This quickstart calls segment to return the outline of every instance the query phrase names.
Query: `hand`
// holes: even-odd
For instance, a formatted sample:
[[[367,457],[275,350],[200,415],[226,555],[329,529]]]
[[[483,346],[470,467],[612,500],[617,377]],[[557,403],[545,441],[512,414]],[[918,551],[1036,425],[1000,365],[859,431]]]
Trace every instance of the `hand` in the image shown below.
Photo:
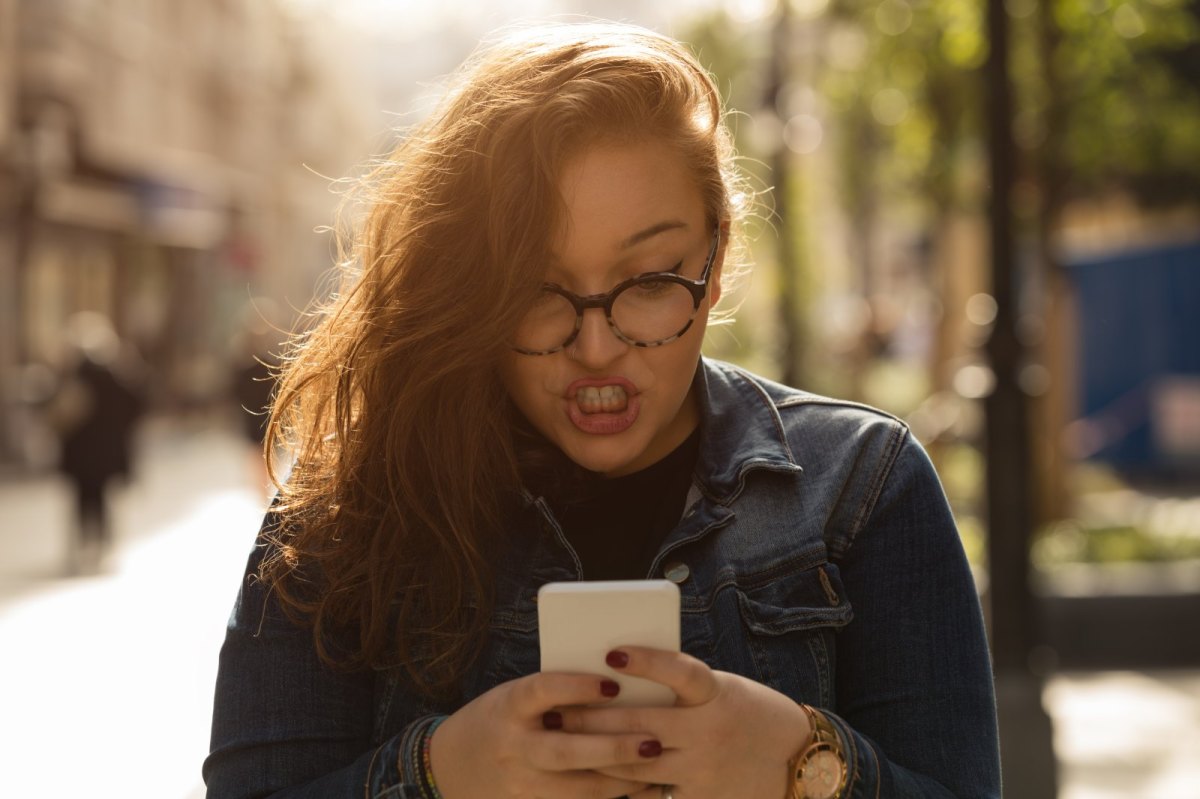
[[[436,729],[430,747],[431,765],[438,788],[446,799],[612,799],[647,789],[645,781],[599,771],[646,761],[661,751],[657,741],[643,747],[652,737],[632,731],[575,735],[567,735],[552,729],[559,717],[556,708],[604,702],[616,695],[617,683],[592,675],[541,673],[501,684],[459,709]]]
[[[672,688],[679,699],[672,708],[581,708],[562,711],[565,731],[578,734],[626,734],[659,740],[665,751],[655,760],[596,767],[599,772],[611,777],[655,785],[629,794],[630,799],[660,799],[660,784],[672,785],[675,799],[773,799],[787,796],[787,761],[811,739],[812,731],[805,711],[789,697],[744,677],[713,670],[689,655],[639,647],[628,647],[610,654],[609,665],[631,675],[647,678]],[[626,665],[619,667],[619,653],[627,655]]]

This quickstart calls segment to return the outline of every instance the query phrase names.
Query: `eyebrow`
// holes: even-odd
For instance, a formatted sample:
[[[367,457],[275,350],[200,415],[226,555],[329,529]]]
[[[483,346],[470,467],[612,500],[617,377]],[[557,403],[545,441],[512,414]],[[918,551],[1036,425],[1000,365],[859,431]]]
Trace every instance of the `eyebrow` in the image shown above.
[[[620,243],[619,248],[624,250],[630,248],[666,231],[684,228],[688,228],[687,224],[680,220],[665,220],[642,230],[630,236]]]

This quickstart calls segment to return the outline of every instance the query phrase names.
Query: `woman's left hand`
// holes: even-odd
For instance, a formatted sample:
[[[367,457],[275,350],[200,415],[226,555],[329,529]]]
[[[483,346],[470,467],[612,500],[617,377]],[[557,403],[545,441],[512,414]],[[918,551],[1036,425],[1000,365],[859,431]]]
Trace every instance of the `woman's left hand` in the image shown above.
[[[714,670],[690,655],[640,647],[622,647],[608,663],[622,673],[642,677],[672,688],[678,697],[674,708],[575,708],[562,711],[565,733],[647,733],[663,744],[663,755],[649,762],[604,769],[602,773],[619,778],[673,786],[673,799],[743,799],[747,797],[784,799],[787,794],[787,762],[811,737],[810,723],[803,709],[789,697],[747,678]],[[632,795],[629,799],[658,799],[663,794],[657,786]],[[619,666],[621,652],[628,656],[625,666]]]

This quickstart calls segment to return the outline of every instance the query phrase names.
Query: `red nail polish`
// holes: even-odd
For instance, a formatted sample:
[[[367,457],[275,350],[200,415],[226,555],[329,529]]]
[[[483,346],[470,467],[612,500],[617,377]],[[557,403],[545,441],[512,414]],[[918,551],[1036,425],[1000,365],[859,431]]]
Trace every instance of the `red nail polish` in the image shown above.
[[[548,730],[560,730],[563,726],[563,719],[561,714],[557,711],[548,711],[543,714],[542,721],[543,727]]]
[[[613,668],[623,668],[627,666],[629,661],[629,657],[627,653],[619,650],[614,650],[607,653],[606,658],[607,665]]]
[[[600,685],[602,694],[607,697],[613,697],[617,696],[620,690],[620,686],[617,682],[610,680],[602,680]]]
[[[644,758],[652,758],[660,756],[662,752],[662,746],[660,742],[656,740],[648,740],[641,743],[638,748],[638,755]]]

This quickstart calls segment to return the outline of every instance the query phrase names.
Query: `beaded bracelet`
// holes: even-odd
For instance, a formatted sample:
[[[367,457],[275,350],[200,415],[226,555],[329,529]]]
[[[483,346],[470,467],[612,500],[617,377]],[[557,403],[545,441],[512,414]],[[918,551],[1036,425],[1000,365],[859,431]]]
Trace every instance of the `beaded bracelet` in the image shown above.
[[[422,796],[425,796],[424,786],[425,782],[421,764],[421,750],[423,743],[425,730],[429,722],[429,718],[421,722],[413,732],[407,742],[408,746],[407,759],[414,780]]]
[[[415,720],[405,729],[397,747],[397,761],[396,765],[402,781],[415,786],[418,790],[418,794],[428,799],[427,791],[422,787],[425,781],[422,769],[422,753],[425,737],[431,725],[442,717],[430,715]]]
[[[434,779],[431,761],[431,743],[435,731],[447,717],[442,715],[433,719],[426,729],[421,739],[420,776],[419,784],[422,795],[428,799],[443,799]]]

